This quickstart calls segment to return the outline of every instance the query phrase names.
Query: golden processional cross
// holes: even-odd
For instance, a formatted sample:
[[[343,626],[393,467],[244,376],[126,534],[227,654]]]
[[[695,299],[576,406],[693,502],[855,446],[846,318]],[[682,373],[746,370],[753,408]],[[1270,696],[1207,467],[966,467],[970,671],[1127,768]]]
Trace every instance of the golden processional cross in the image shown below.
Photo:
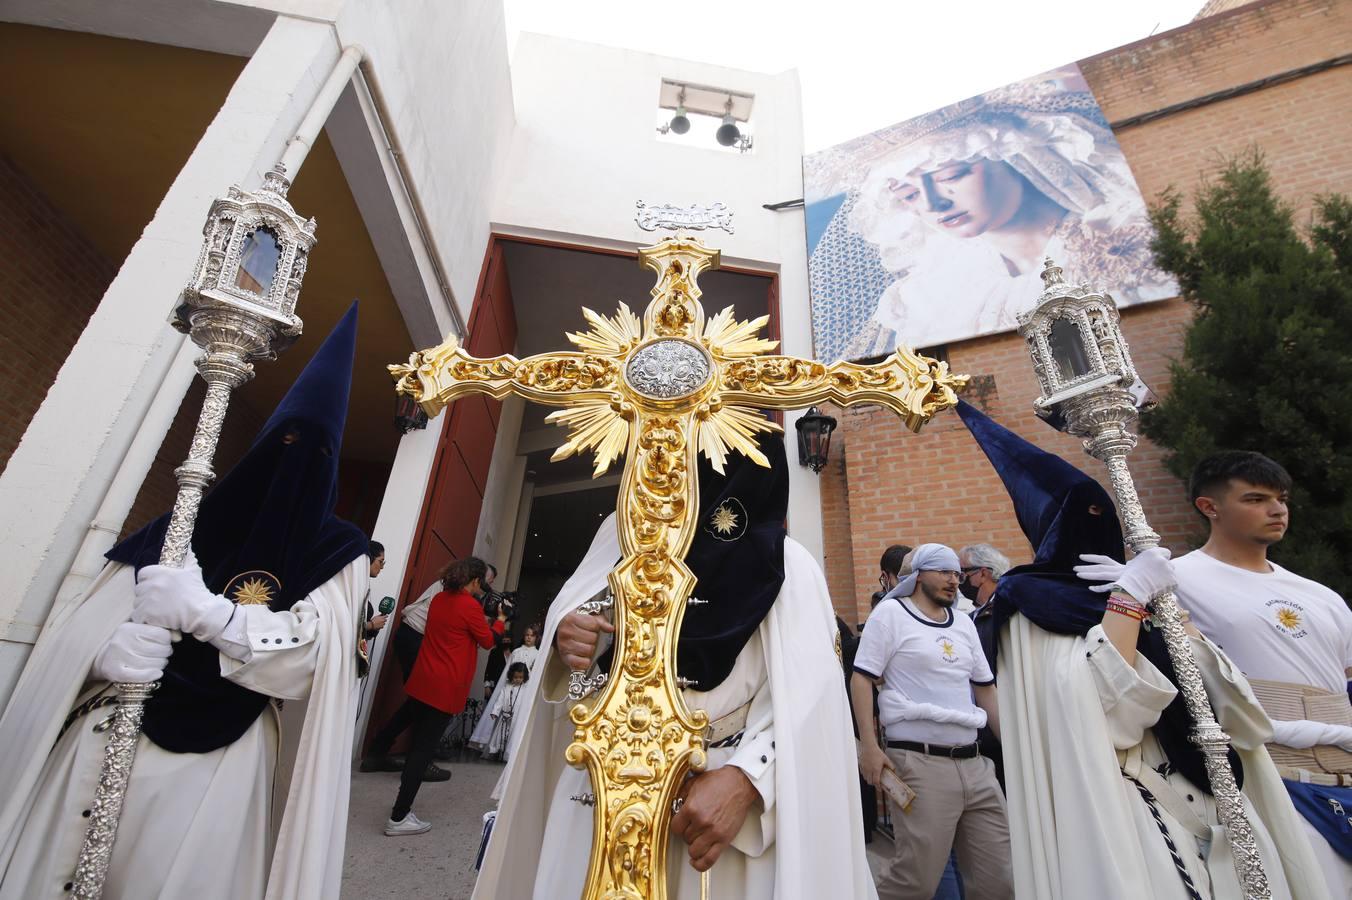
[[[968,378],[948,373],[947,365],[901,349],[878,365],[833,364],[769,354],[778,343],[757,337],[769,317],[738,322],[731,306],[707,320],[699,301],[698,274],[719,264],[719,252],[680,235],[639,251],[640,262],[657,273],[657,283],[642,321],[623,303],[613,317],[582,310],[591,330],[567,335],[577,351],[479,359],[468,355],[453,337],[437,348],[413,353],[407,365],[389,366],[399,392],[412,396],[431,417],[460,396],[479,392],[500,399],[512,394],[561,408],[547,418],[570,428],[568,441],[553,454],[555,461],[590,448],[595,454],[595,476],[603,474],[618,456],[627,455],[617,506],[622,561],[610,574],[617,651],[600,697],[577,703],[570,712],[576,731],[565,756],[571,765],[588,768],[595,793],[593,838],[583,900],[665,900],[666,853],[672,804],[686,773],[704,769],[706,712],[686,709],[675,662],[682,617],[696,580],[683,560],[698,526],[697,453],[703,453],[720,473],[729,452],[740,452],[767,466],[755,443],[756,433],[782,430],[757,410],[799,408],[827,400],[843,405],[874,403],[893,409],[914,431],[935,414],[951,406]]]

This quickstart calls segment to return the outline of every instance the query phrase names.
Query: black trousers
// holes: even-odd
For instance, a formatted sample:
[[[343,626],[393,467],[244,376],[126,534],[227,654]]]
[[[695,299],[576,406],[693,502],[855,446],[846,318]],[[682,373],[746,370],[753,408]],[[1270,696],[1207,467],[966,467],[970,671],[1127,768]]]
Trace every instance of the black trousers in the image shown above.
[[[391,821],[402,821],[409,811],[421,786],[426,769],[431,764],[438,742],[453,716],[411,697],[403,703],[387,725],[373,738],[372,749],[376,756],[387,755],[395,739],[404,730],[411,729],[411,742],[405,761],[398,794],[391,813]]]
[[[406,682],[411,675],[424,636],[402,620],[394,635],[392,646],[403,674],[403,678]]]

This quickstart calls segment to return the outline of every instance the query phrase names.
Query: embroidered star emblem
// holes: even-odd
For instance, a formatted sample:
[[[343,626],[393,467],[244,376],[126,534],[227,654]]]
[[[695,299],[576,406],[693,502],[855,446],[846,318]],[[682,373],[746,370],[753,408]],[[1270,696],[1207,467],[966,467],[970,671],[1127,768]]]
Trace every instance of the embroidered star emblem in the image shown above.
[[[738,515],[726,505],[721,505],[713,513],[710,521],[711,527],[721,535],[731,534],[738,527]]]
[[[1299,613],[1295,610],[1288,607],[1279,607],[1277,611],[1277,621],[1284,629],[1293,630],[1299,627],[1301,623],[1301,619]]]
[[[246,579],[236,592],[234,599],[238,605],[268,605],[272,598],[272,589],[264,579]]]

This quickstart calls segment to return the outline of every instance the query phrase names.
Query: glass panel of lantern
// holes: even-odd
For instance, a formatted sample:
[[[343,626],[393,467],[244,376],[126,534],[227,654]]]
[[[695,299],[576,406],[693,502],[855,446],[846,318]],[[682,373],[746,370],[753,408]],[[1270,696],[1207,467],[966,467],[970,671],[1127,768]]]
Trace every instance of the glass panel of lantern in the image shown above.
[[[1092,367],[1083,340],[1082,332],[1075,322],[1067,318],[1056,318],[1049,331],[1048,342],[1061,384],[1066,384],[1091,373]]]
[[[265,226],[254,230],[243,242],[239,268],[236,278],[236,287],[249,291],[261,297],[268,297],[277,270],[281,249],[275,231]]]

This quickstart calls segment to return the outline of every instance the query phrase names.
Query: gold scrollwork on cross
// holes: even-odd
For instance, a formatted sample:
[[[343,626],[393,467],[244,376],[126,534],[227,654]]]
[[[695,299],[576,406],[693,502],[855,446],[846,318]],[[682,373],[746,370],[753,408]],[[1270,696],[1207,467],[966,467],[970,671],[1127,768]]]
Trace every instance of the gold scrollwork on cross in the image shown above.
[[[510,355],[478,360],[453,341],[412,355],[407,364],[389,367],[398,391],[414,398],[431,417],[462,395],[479,392],[500,399],[510,394],[561,408],[547,418],[568,428],[568,437],[553,459],[591,450],[599,477],[622,455],[626,457],[617,506],[622,560],[608,578],[614,601],[616,655],[604,690],[570,710],[575,733],[565,755],[569,764],[587,767],[595,792],[593,837],[584,900],[662,900],[666,897],[665,870],[671,804],[686,773],[705,767],[705,711],[686,709],[675,670],[677,637],[695,579],[683,560],[695,533],[698,508],[697,455],[703,453],[720,473],[732,451],[768,465],[756,444],[756,434],[782,430],[759,410],[799,408],[828,400],[844,406],[872,402],[893,409],[913,430],[954,403],[968,377],[950,373],[946,364],[900,349],[877,366],[820,362],[771,354],[779,343],[759,337],[768,317],[739,322],[731,306],[707,319],[699,300],[698,274],[718,264],[720,254],[693,238],[677,236],[640,250],[640,262],[658,276],[642,319],[623,303],[612,317],[583,309],[588,331],[566,335],[577,351],[543,354],[519,360]]]

